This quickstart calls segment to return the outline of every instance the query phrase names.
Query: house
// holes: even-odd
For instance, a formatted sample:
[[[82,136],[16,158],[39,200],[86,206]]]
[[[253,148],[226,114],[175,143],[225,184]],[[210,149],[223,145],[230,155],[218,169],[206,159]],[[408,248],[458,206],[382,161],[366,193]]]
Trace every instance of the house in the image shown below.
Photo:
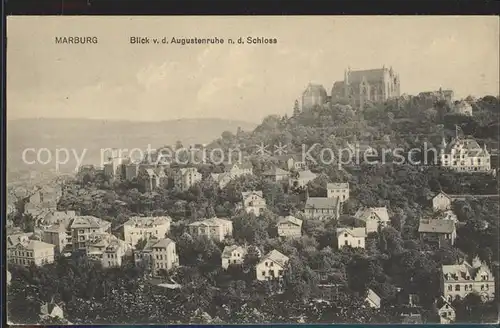
[[[459,264],[453,265],[442,265],[441,288],[444,297],[448,302],[452,302],[453,300],[465,298],[469,293],[475,293],[479,295],[483,301],[493,300],[495,296],[495,278],[490,268],[476,257],[472,262],[472,265],[465,261]]]
[[[290,154],[286,154],[288,155],[275,156],[275,157],[282,168],[288,171],[294,170],[295,171],[302,171],[307,169],[307,167],[306,162],[302,159],[300,155]]]
[[[320,219],[331,218],[337,219],[340,214],[340,198],[316,197],[309,197],[306,202],[304,212],[307,217],[310,218]]]
[[[426,243],[441,247],[447,244],[449,245],[453,245],[456,237],[456,233],[455,222],[451,220],[429,219],[421,219],[419,225],[418,231],[420,235],[421,240]]]
[[[128,243],[134,246],[142,239],[148,239],[153,238],[160,239],[165,238],[170,231],[171,222],[171,218],[167,216],[163,216],[159,217],[131,217],[128,221],[123,224],[123,239]]]
[[[232,178],[231,174],[229,173],[223,172],[225,173],[212,173],[211,172],[210,177],[219,187],[219,189],[222,189],[226,187],[229,182],[231,182]]]
[[[231,246],[226,246],[223,251],[221,257],[222,264],[221,264],[224,269],[228,269],[229,265],[235,264],[233,265],[239,265],[243,264],[244,258],[246,254],[246,250],[244,247],[237,245],[229,245]]]
[[[332,198],[339,197],[340,201],[343,202],[348,200],[349,198],[349,183],[328,183],[327,186],[327,196],[328,198]]]
[[[68,227],[63,223],[57,223],[52,225],[46,226],[42,228],[42,241],[51,244],[55,245],[54,249],[56,254],[60,254],[65,252],[68,245],[72,245],[72,236],[71,232],[68,232]]]
[[[249,162],[244,162],[242,163],[225,163],[223,164],[224,168],[224,172],[229,173],[232,179],[245,175],[252,175],[253,173],[253,167],[251,163]]]
[[[252,213],[258,216],[259,215],[263,213],[266,208],[266,201],[263,195],[262,191],[250,191],[248,192],[242,192],[242,196],[243,202],[242,200],[243,207],[247,213]]]
[[[276,279],[280,279],[284,277],[284,272],[288,266],[289,258],[283,254],[276,250],[272,250],[272,251],[262,257],[258,264],[256,266],[256,276],[257,280],[262,281],[272,280]]]
[[[266,178],[268,181],[277,182],[288,182],[289,176],[290,176],[290,172],[284,170],[277,167],[274,167],[262,173],[262,176]]]
[[[302,235],[302,220],[296,218],[292,216],[285,216],[287,217],[282,217],[278,220],[277,224],[278,236],[283,237],[301,237]]]
[[[369,305],[371,307],[376,309],[380,309],[381,305],[381,300],[380,296],[375,293],[372,289],[368,289],[368,292],[366,297],[365,300]]]
[[[340,249],[345,246],[349,246],[353,248],[365,248],[365,244],[366,232],[365,228],[359,227],[361,228],[346,227],[341,228],[337,228],[337,236],[338,248]]]
[[[96,233],[89,236],[90,240],[87,244],[86,255],[90,258],[100,262],[104,268],[118,267],[122,266],[124,257],[132,255],[132,245],[124,241],[109,233]]]
[[[91,235],[95,235],[97,233],[110,233],[111,223],[109,222],[93,216],[77,216],[71,220],[68,229],[70,231],[72,238],[71,237],[73,251],[82,250],[86,250],[88,241],[91,241]]]
[[[454,322],[456,318],[456,313],[454,308],[451,304],[451,302],[449,302],[442,296],[436,300],[436,306],[440,321],[441,324],[449,324]]]
[[[167,184],[168,180],[168,178],[163,168],[149,168],[145,170],[148,179],[149,180],[145,181],[145,186],[146,190],[151,191],[161,187],[162,186]]]
[[[224,240],[226,236],[232,236],[233,226],[231,221],[219,218],[214,217],[214,218],[207,219],[189,224],[188,229],[189,233],[193,236],[205,236],[214,240],[219,241]]]
[[[371,207],[367,208],[361,208],[355,213],[354,217],[366,223],[366,234],[378,231],[379,226],[382,227],[386,226],[390,221],[388,212],[386,207]]]
[[[187,190],[193,186],[193,185],[202,180],[202,175],[198,172],[196,168],[192,167],[184,168],[175,170],[174,179],[174,183],[176,187],[183,191]]]
[[[434,211],[445,211],[451,209],[452,199],[452,198],[443,192],[442,191],[432,198],[432,206]]]
[[[57,304],[53,301],[49,302],[47,302],[42,304],[40,307],[40,319],[55,318],[64,319],[64,313],[62,308],[62,304]]]
[[[8,262],[19,265],[28,266],[32,264],[39,266],[55,262],[54,261],[55,252],[54,251],[55,245],[36,240],[31,240],[28,235],[21,235],[13,238],[8,235],[7,254]]]
[[[174,241],[168,238],[164,238],[160,239],[149,239],[143,249],[136,249],[134,252],[134,258],[136,265],[142,264],[148,266],[152,271],[153,275],[157,276],[161,275],[162,270],[167,271],[171,270],[179,266],[179,258],[176,249],[176,245]]]
[[[309,170],[305,170],[303,171],[295,172],[290,176],[289,181],[289,186],[293,188],[304,188],[309,182],[314,180],[314,179],[318,176]]]
[[[457,136],[457,137],[453,139],[448,144],[443,137],[440,149],[439,160],[440,167],[448,168],[460,172],[490,172],[491,168],[491,157],[485,145],[481,148],[477,141],[471,137],[462,138]]]

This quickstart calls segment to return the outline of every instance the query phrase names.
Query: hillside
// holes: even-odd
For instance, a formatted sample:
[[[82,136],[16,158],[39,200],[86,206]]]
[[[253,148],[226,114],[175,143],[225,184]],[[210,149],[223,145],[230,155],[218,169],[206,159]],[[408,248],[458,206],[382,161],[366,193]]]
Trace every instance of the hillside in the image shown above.
[[[244,130],[253,130],[257,124],[241,121],[236,121],[220,119],[187,119],[153,122],[114,121],[82,119],[21,119],[8,121],[7,126],[7,162],[9,174],[29,166],[22,164],[22,153],[25,148],[48,148],[54,155],[56,148],[67,148],[70,152],[74,149],[79,156],[87,148],[83,163],[91,163],[98,164],[100,160],[100,149],[110,148],[114,147],[124,149],[140,148],[145,150],[150,144],[153,149],[168,144],[173,144],[179,140],[184,144],[203,143],[217,138],[225,131],[235,132],[239,126]],[[74,160],[63,166],[64,170],[74,170]],[[37,166],[37,169],[53,169],[54,165],[49,164],[45,166]],[[34,156],[31,152],[29,160],[33,160]]]

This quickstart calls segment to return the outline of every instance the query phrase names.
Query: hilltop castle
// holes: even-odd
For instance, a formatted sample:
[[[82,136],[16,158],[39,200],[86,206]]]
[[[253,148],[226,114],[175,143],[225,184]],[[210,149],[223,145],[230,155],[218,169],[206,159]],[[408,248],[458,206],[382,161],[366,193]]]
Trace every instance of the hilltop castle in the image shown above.
[[[380,69],[375,69],[354,71],[349,68],[344,72],[344,80],[335,82],[332,88],[330,97],[328,97],[326,90],[322,85],[314,84],[309,84],[302,95],[302,111],[308,111],[317,106],[321,106],[329,102],[344,100],[348,101],[353,107],[364,108],[367,101],[374,102],[382,102],[392,98],[396,98],[400,97],[400,82],[399,75],[395,73],[393,69],[384,67]]]

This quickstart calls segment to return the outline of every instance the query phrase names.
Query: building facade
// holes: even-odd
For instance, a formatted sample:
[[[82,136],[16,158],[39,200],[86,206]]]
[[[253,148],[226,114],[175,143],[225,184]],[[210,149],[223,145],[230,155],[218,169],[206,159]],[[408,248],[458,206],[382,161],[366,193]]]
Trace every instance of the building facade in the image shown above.
[[[486,144],[482,149],[479,145],[472,137],[464,137],[466,138],[455,137],[450,143],[446,143],[444,137],[441,145],[440,158],[440,165],[443,167],[452,169],[460,172],[473,172],[477,171],[482,172],[489,172],[491,169],[490,154],[486,148]]]
[[[243,207],[247,213],[252,213],[257,216],[262,214],[266,208],[266,201],[263,195],[262,191],[251,191],[247,192],[242,192],[242,201]]]
[[[445,211],[451,209],[452,199],[452,198],[443,192],[442,191],[432,198],[432,206],[434,211],[439,212]]]
[[[340,198],[316,197],[308,197],[304,209],[304,213],[307,218],[316,219],[327,219],[331,218],[336,219],[340,216]]]
[[[176,245],[174,241],[168,238],[161,239],[149,239],[143,249],[138,249],[134,250],[134,258],[136,265],[143,265],[151,269],[153,276],[160,276],[162,271],[169,271],[179,266],[179,258],[176,249]]]
[[[343,228],[337,228],[337,236],[338,248],[341,249],[342,247],[349,246],[353,248],[365,248],[365,244],[366,234],[365,228],[359,228],[345,227]]]
[[[495,295],[495,278],[488,266],[477,258],[475,258],[471,264],[465,261],[463,263],[455,265],[442,265],[441,287],[444,298],[449,302],[450,302],[456,299],[464,299],[468,294],[475,293],[479,295],[483,301],[489,301],[494,299]]]
[[[167,216],[163,216],[161,217],[131,217],[128,221],[123,224],[123,237],[125,241],[133,246],[135,246],[141,239],[146,240],[152,238],[160,239],[165,238],[170,231],[171,222],[171,218]]]
[[[425,243],[433,246],[442,247],[446,245],[453,246],[456,238],[456,232],[455,223],[453,220],[433,219],[420,219],[418,231],[420,235],[420,239]]]
[[[221,256],[221,264],[222,268],[226,269],[231,265],[239,265],[243,264],[244,258],[246,254],[246,250],[244,247],[237,245],[232,245],[228,246],[225,246]]]
[[[296,218],[292,216],[287,216],[279,219],[277,223],[278,236],[287,238],[301,237],[302,235],[302,220]]]
[[[36,240],[32,240],[26,236],[22,236],[16,244],[7,248],[7,253],[8,261],[11,263],[24,266],[29,266],[32,264],[39,266],[55,262],[54,261],[55,252],[54,251],[55,245]]]
[[[330,198],[334,198],[338,197],[341,202],[344,202],[348,200],[350,192],[349,191],[349,183],[328,183],[327,186],[327,197]]]
[[[233,228],[232,221],[227,220],[218,218],[212,218],[201,221],[194,222],[188,225],[188,230],[189,234],[193,236],[204,236],[208,238],[213,239],[220,242],[224,240],[228,236],[232,236]]]
[[[188,190],[192,186],[198,182],[202,180],[202,176],[195,167],[190,167],[188,168],[182,168],[175,171],[174,178],[174,183],[176,187],[183,191]]]
[[[276,250],[272,250],[272,251],[262,257],[262,258],[256,266],[256,276],[257,280],[261,281],[278,280],[282,279],[285,271],[288,265],[289,259],[288,257]]]
[[[361,70],[355,71],[348,68],[344,74],[344,81],[335,82],[332,88],[331,97],[332,103],[338,100],[347,100],[354,107],[364,108],[367,102],[383,102],[389,99],[400,97],[400,82],[399,75],[391,68],[383,68],[379,69]]]
[[[367,208],[361,208],[355,213],[354,217],[366,223],[366,234],[377,232],[380,226],[382,228],[390,223],[389,215],[386,207],[371,207]]]

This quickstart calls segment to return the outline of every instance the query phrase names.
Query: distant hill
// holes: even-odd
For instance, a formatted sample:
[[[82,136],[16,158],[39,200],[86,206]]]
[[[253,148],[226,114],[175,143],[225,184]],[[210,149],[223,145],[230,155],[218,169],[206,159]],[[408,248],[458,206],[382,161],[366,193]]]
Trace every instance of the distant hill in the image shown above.
[[[258,125],[250,122],[216,119],[185,119],[166,121],[152,122],[115,121],[83,119],[25,119],[11,120],[7,122],[7,171],[11,173],[28,170],[36,167],[36,170],[54,168],[53,164],[33,166],[22,163],[22,152],[28,148],[48,148],[54,156],[56,148],[66,148],[70,151],[74,150],[79,155],[87,148],[83,164],[100,164],[101,149],[109,148],[132,149],[136,148],[145,149],[150,145],[154,149],[166,145],[170,145],[180,141],[185,145],[195,143],[209,143],[220,136],[222,132],[227,131],[236,132],[239,126],[246,131],[252,130]],[[75,169],[74,159],[64,166],[64,171]],[[33,160],[36,156],[32,153],[28,153],[28,160]]]

